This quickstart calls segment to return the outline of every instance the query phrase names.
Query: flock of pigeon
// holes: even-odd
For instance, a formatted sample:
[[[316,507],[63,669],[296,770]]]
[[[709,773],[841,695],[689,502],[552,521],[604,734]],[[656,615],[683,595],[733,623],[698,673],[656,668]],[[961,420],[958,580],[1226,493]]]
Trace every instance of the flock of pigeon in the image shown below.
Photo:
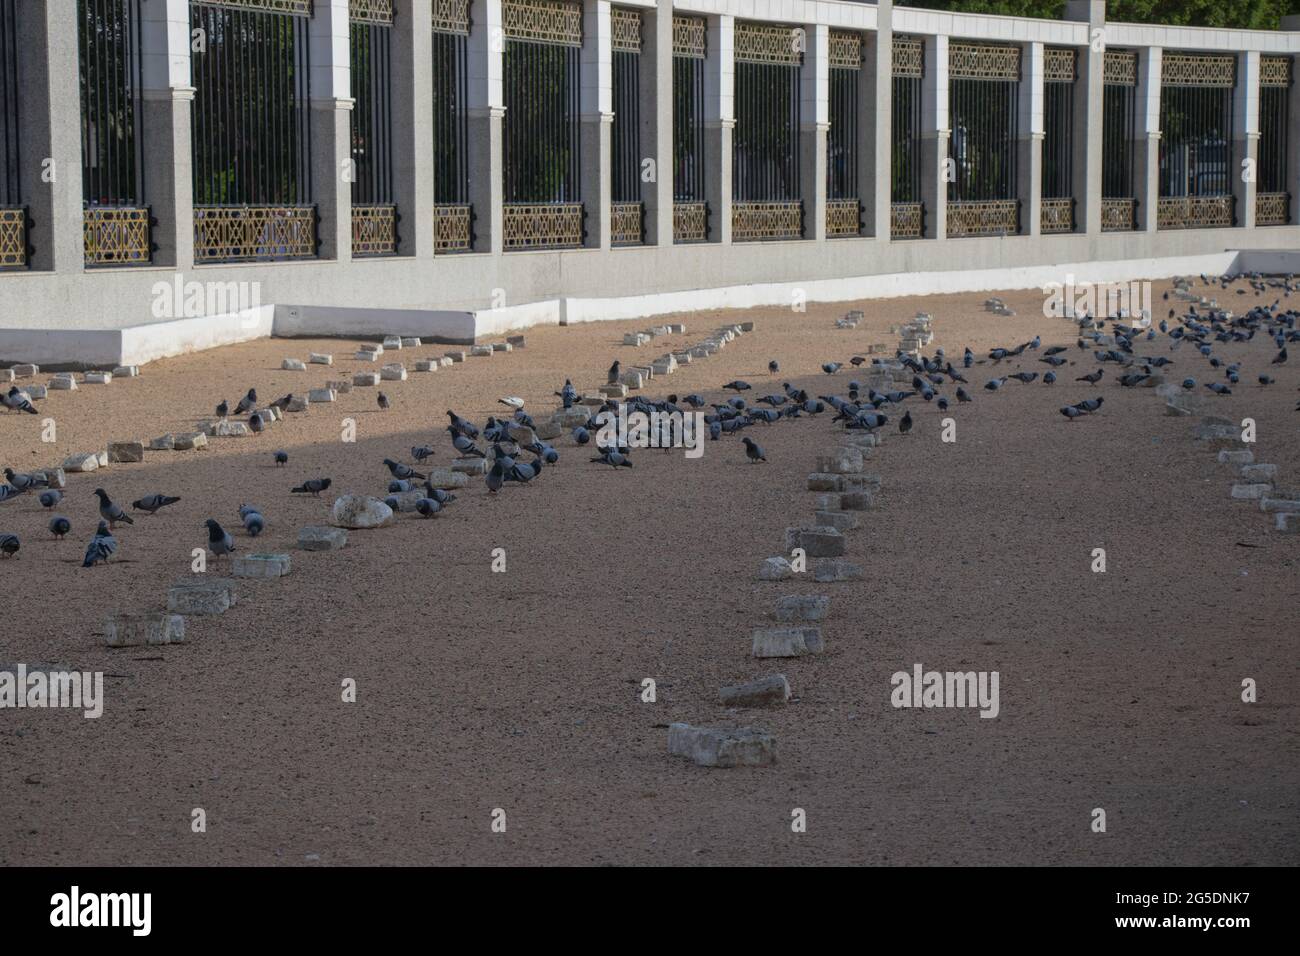
[[[1017,346],[993,348],[982,360],[966,347],[957,368],[940,347],[931,356],[898,352],[888,363],[912,372],[909,389],[880,391],[849,380],[846,394],[813,395],[788,383],[750,402],[740,396],[755,389],[749,381],[733,380],[721,388],[736,395],[715,403],[698,394],[653,399],[639,396],[592,405],[588,420],[569,432],[576,446],[588,445],[610,415],[617,416],[623,403],[627,413],[678,413],[710,407],[704,418],[712,441],[754,426],[834,412],[830,420],[848,430],[876,431],[897,417],[897,432],[907,434],[913,427],[912,409],[906,403],[915,397],[946,412],[951,402],[944,390],[951,385],[957,405],[974,402],[966,375],[977,365],[998,365],[1040,352],[1041,336]],[[1230,395],[1243,378],[1242,363],[1222,356],[1227,346],[1251,341],[1257,334],[1269,337],[1277,349],[1271,364],[1285,364],[1288,344],[1300,340],[1297,310],[1281,310],[1279,300],[1268,306],[1257,306],[1239,316],[1215,307],[1201,313],[1194,304],[1179,318],[1174,309],[1153,328],[1149,317],[1137,322],[1118,318],[1106,323],[1089,316],[1079,317],[1075,347],[1097,363],[1095,370],[1074,379],[1096,386],[1112,365],[1118,386],[1140,387],[1161,370],[1176,363],[1202,362],[1211,380],[1199,383],[1215,395]],[[513,411],[509,418],[488,417],[482,427],[448,409],[446,432],[456,458],[484,458],[487,493],[497,495],[509,484],[527,485],[560,460],[559,450],[535,436],[536,424],[518,397],[499,399]],[[387,501],[397,511],[395,496],[423,490],[413,509],[422,517],[433,517],[457,499],[455,494],[433,485],[419,468],[436,453],[429,444],[409,448],[413,466],[388,457],[382,461],[389,474]],[[134,525],[132,516],[99,487],[99,524],[87,546],[82,567],[108,562],[118,551],[117,525]],[[36,492],[41,506],[53,513],[65,496],[41,474],[22,474],[6,467],[0,504]],[[1069,363],[1067,345],[1051,345],[1037,358],[1049,370],[1013,372],[984,381],[983,390],[994,394],[1013,380],[1027,386],[1039,381],[1049,387],[1057,381],[1056,370]],[[214,518],[206,519],[208,551],[221,558],[236,549],[234,537]],[[616,468],[632,468],[632,449],[625,445],[600,447],[590,462]],[[149,516],[179,501],[177,497],[154,493],[131,503],[132,511]],[[248,416],[251,431],[260,432],[262,421],[255,389],[249,389],[233,411]],[[1101,395],[1059,408],[1069,421],[1100,412],[1105,400]],[[259,507],[244,504],[238,516],[247,535],[255,538],[267,525]],[[8,410],[31,413],[37,410],[17,387],[0,397]],[[329,477],[315,477],[291,488],[291,493],[318,496],[333,484]],[[767,452],[752,437],[741,436],[748,462],[767,462]],[[61,539],[73,530],[68,518],[55,512],[47,525],[53,538]],[[0,557],[12,557],[22,547],[17,535],[0,532]],[[574,408],[579,394],[569,379],[556,394],[565,410]],[[885,360],[856,355],[848,360],[853,369],[886,364]],[[822,365],[823,373],[836,377],[845,364],[831,361]],[[615,361],[607,373],[611,385],[620,379],[620,362]],[[272,456],[277,467],[288,464],[288,453],[278,449]],[[1262,371],[1255,378],[1261,388],[1273,384],[1275,378]],[[1184,389],[1195,390],[1198,380],[1190,374],[1180,381]],[[223,420],[232,412],[224,400],[216,408]],[[1169,355],[1142,355],[1166,344]],[[768,374],[779,374],[779,361],[770,361]],[[1257,292],[1264,286],[1260,277],[1249,277]],[[391,404],[381,392],[378,399],[381,410]],[[681,429],[682,416],[665,419]],[[271,404],[287,407],[292,395]],[[1282,286],[1290,293],[1290,276]]]

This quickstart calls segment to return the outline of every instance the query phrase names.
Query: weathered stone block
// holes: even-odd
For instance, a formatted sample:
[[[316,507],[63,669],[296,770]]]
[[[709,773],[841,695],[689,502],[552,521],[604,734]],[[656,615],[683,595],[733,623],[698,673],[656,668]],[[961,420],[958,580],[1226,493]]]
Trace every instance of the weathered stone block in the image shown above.
[[[184,619],[180,614],[149,612],[145,613],[128,613],[111,615],[104,621],[104,643],[110,647],[118,647],[183,643],[185,639]]]
[[[720,698],[722,705],[730,707],[759,707],[785,704],[790,698],[791,694],[787,678],[780,673],[738,685],[725,686],[720,689]]]
[[[1281,533],[1288,534],[1295,534],[1300,533],[1300,513],[1291,513],[1279,512],[1275,514],[1275,530]]]
[[[116,378],[134,378],[140,375],[139,367],[134,365],[120,366],[113,369],[111,374]]]
[[[395,520],[393,512],[384,502],[374,497],[346,494],[335,500],[332,510],[332,520],[335,526],[351,529],[366,529],[390,526]]]
[[[337,394],[334,389],[326,388],[310,389],[307,396],[309,403],[331,403],[336,400]]]
[[[377,385],[380,379],[379,373],[355,373],[352,380],[352,385],[356,387],[368,387]]]
[[[621,372],[619,379],[620,383],[630,389],[639,389],[643,387],[644,377],[642,373],[634,370]]]
[[[223,613],[238,602],[234,580],[227,578],[210,578],[200,574],[176,581],[168,591],[168,611],[184,615],[213,615]]]
[[[876,499],[873,493],[868,491],[854,491],[840,493],[840,506],[843,511],[864,511],[875,507]]]
[[[139,442],[110,442],[107,449],[109,461],[113,463],[121,463],[142,462],[144,455],[144,445]]]
[[[174,439],[174,450],[201,450],[207,448],[207,437],[201,430],[196,432],[180,434],[176,435]]]
[[[793,568],[789,560],[782,556],[766,558],[758,573],[758,579],[768,581],[776,581],[788,579],[794,575]]]
[[[464,458],[460,459],[453,459],[450,464],[450,470],[468,475],[483,475],[487,473],[488,469],[486,459],[480,458]]]
[[[22,363],[11,366],[11,370],[14,376],[18,378],[31,377],[39,373],[40,369],[38,365],[30,363]]]
[[[807,489],[811,491],[833,492],[839,490],[839,475],[822,472],[809,474],[807,481]]]
[[[1230,490],[1230,498],[1238,500],[1259,500],[1266,497],[1273,487],[1271,483],[1235,483]]]
[[[388,335],[382,340],[383,350],[401,350],[403,347],[403,341],[401,337],[396,335]]]
[[[492,345],[476,345],[471,347],[470,352],[471,357],[491,357],[493,353]]]
[[[526,348],[526,337],[523,335],[516,335],[514,336],[508,336],[506,340],[513,348],[517,349]]]
[[[536,442],[537,437],[533,429],[525,425],[513,424],[507,424],[507,433],[511,440],[522,446],[527,446]]]
[[[554,421],[543,421],[538,424],[535,430],[535,434],[538,439],[542,441],[552,441],[559,438],[565,432],[562,426]]]
[[[831,598],[825,595],[785,595],[777,599],[775,614],[776,619],[783,622],[804,621],[820,621],[828,614]]]
[[[818,472],[838,474],[853,474],[861,472],[863,468],[863,457],[861,449],[854,446],[848,446],[834,450],[828,455],[819,457]]]
[[[23,390],[27,393],[28,399],[33,401],[37,400],[46,399],[48,392],[48,387],[43,384],[31,384],[26,386]]]
[[[1300,500],[1277,498],[1270,498],[1266,496],[1260,499],[1260,510],[1266,513],[1281,513],[1300,514]]]
[[[460,363],[465,361],[466,357],[466,353],[463,351],[452,351],[445,353],[445,357],[451,360],[452,363]]]
[[[66,489],[67,485],[66,476],[64,469],[60,468],[36,469],[32,472],[36,474],[42,474],[45,478],[50,488],[61,490]]]
[[[846,539],[838,530],[829,526],[814,526],[801,528],[787,528],[785,539],[785,547],[787,551],[801,547],[809,557],[834,557],[844,554],[846,546]]]
[[[822,525],[832,527],[842,532],[856,528],[858,523],[857,516],[853,512],[831,511],[819,511],[814,512],[814,519],[818,525]]]
[[[49,380],[47,386],[49,390],[76,390],[78,386],[75,379],[69,374],[56,376]]]
[[[305,412],[309,409],[310,403],[310,398],[305,395],[294,395],[290,400],[285,411],[295,413]]]
[[[63,470],[68,473],[82,473],[93,472],[99,468],[98,453],[82,453],[69,456],[62,464]]]
[[[776,762],[775,740],[765,732],[751,728],[728,730],[694,727],[684,723],[673,723],[669,729],[669,754],[689,759],[699,766],[725,768],[744,766],[769,766]]]
[[[403,364],[397,363],[391,363],[383,366],[380,373],[381,380],[388,381],[405,381],[407,378],[407,372]]]
[[[626,397],[628,390],[627,385],[621,383],[603,385],[598,388],[602,396],[620,398]]]
[[[1273,483],[1278,473],[1278,465],[1269,463],[1241,465],[1239,475],[1245,481],[1264,482]]]
[[[91,384],[106,385],[111,383],[113,377],[111,372],[101,371],[87,371],[84,376],[84,384]]]
[[[149,446],[150,450],[173,450],[175,446],[175,436],[168,434],[151,439]]]
[[[403,348],[412,348],[419,347],[423,344],[420,337],[402,337],[399,342]]]
[[[435,359],[427,359],[425,360],[417,360],[414,364],[414,370],[417,372],[436,372],[440,367],[440,362]]]
[[[289,574],[291,570],[291,556],[286,554],[254,553],[234,557],[231,564],[232,575],[239,578],[275,578]]]
[[[1218,451],[1217,461],[1222,464],[1239,465],[1248,465],[1254,463],[1254,450],[1246,449],[1235,450],[1225,449]]]
[[[303,550],[310,551],[329,551],[338,550],[346,546],[347,540],[347,533],[345,529],[326,526],[306,526],[300,529],[298,537],[298,547]]]
[[[355,360],[365,362],[376,362],[380,360],[382,353],[362,350],[358,350],[353,357]]]
[[[863,572],[861,567],[849,561],[840,559],[818,561],[813,568],[813,577],[816,582],[825,583],[862,580]]]
[[[497,343],[491,343],[491,347],[494,352],[504,352],[508,353],[513,351],[513,346],[507,342],[499,342]]]
[[[752,655],[758,658],[785,657],[793,657],[822,652],[823,644],[820,629],[812,627],[781,627],[779,628],[757,628],[752,631]]]
[[[300,371],[306,371],[306,364],[299,359],[293,358],[285,358],[282,362],[281,370]]]
[[[324,353],[310,353],[309,359],[309,363],[327,366],[333,366],[333,358],[332,354]]]
[[[430,486],[436,489],[451,490],[467,486],[469,481],[469,475],[463,472],[459,472],[449,468],[436,467],[425,470],[427,481]]]

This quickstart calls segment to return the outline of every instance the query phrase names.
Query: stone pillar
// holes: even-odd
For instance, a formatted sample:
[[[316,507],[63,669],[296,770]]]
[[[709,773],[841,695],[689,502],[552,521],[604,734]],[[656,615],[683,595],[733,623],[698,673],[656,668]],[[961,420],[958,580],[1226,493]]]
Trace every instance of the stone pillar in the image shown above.
[[[434,160],[432,130],[432,73],[431,0],[396,0],[392,37],[392,112],[393,184],[398,216],[399,255],[428,258],[434,254],[435,228]]]
[[[141,14],[142,117],[141,124],[145,200],[157,224],[152,231],[152,242],[158,247],[152,256],[155,264],[174,267],[181,272],[193,266],[193,192],[191,115],[195,90],[190,84],[190,21],[188,0],[167,0],[142,4]]]
[[[1300,223],[1300,159],[1295,154],[1295,146],[1287,160],[1287,174],[1286,190],[1290,195],[1290,223],[1294,225]],[[1300,66],[1300,58],[1293,58],[1292,68],[1293,78],[1289,103],[1289,113],[1287,131],[1288,143],[1300,145],[1300,93],[1295,84],[1295,72]],[[1300,13],[1283,17],[1281,23],[1281,30],[1300,33]]]
[[[731,244],[732,186],[732,137],[735,125],[734,104],[734,16],[722,15],[708,18],[707,54],[704,71],[704,90],[706,187],[705,191],[710,217],[709,241]]]
[[[799,139],[800,143],[800,194],[803,205],[803,237],[819,241],[826,240],[827,172],[827,133],[829,129],[829,27],[825,24],[810,24],[805,27],[805,54],[800,76],[801,94]]]
[[[610,6],[609,0],[584,0],[583,44],[580,57],[581,166],[580,171],[580,193],[584,203],[586,231],[585,248],[610,248],[611,204],[612,94],[612,42]]]
[[[1105,20],[1105,0],[1066,0],[1065,20],[1080,21],[1088,24],[1088,45],[1076,48],[1077,73],[1073,97],[1074,121],[1071,137],[1073,183],[1071,187],[1075,204],[1075,230],[1095,236],[1101,232],[1104,95],[1104,44],[1093,41],[1104,38]]]
[[[1018,93],[1019,127],[1017,197],[1020,202],[1020,234],[1036,236],[1041,234],[1042,148],[1045,133],[1044,118],[1044,43],[1033,42],[1025,45],[1022,51],[1022,75]]]
[[[640,61],[641,104],[640,109],[640,140],[643,157],[653,161],[655,177],[652,182],[641,182],[646,244],[671,245],[673,241],[673,150],[672,0],[659,0],[656,9],[642,8],[642,49]]]
[[[468,40],[467,91],[469,139],[468,147],[469,195],[474,215],[475,251],[499,254],[503,251],[503,125],[505,110],[503,98],[503,51],[504,47],[501,0],[472,0],[470,8],[471,30]]]
[[[1259,110],[1260,106],[1259,89],[1260,55],[1257,51],[1245,51],[1237,53],[1236,87],[1233,92],[1233,146],[1229,162],[1232,192],[1235,199],[1236,225],[1250,229],[1255,227],[1260,128]],[[1243,175],[1249,169],[1250,175]]]
[[[946,208],[948,191],[944,168],[949,149],[949,68],[948,37],[944,35],[925,36],[925,71],[922,94],[922,195],[926,224],[925,237],[937,239],[946,239]]]
[[[864,60],[859,78],[860,118],[857,146],[859,190],[863,206],[864,231],[880,240],[889,241],[891,229],[892,176],[892,0],[877,0],[877,31],[864,37]]]
[[[318,257],[346,262],[352,259],[351,190],[353,174],[351,159],[350,114],[353,104],[350,93],[349,22],[348,0],[318,0],[309,28],[310,82],[310,157],[314,197],[318,218]]]
[[[1139,51],[1137,68],[1138,76],[1135,156],[1135,188],[1137,203],[1137,231],[1156,232],[1158,225],[1160,119],[1162,60],[1162,47],[1149,47]]]
[[[18,72],[19,148],[19,192],[34,225],[27,236],[27,245],[34,250],[29,262],[30,269],[71,274],[84,270],[84,242],[78,42],[76,0],[25,0],[16,5],[16,48],[26,54]]]

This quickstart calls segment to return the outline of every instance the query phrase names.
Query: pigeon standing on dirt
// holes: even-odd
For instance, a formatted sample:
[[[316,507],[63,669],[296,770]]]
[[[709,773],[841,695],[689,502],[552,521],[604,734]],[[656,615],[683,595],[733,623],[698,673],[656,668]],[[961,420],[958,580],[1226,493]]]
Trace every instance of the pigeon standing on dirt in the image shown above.
[[[93,492],[100,499],[99,512],[111,530],[118,522],[133,524],[133,519],[119,506],[111,501],[108,494],[101,487]]]
[[[747,436],[742,438],[746,451],[747,457],[751,463],[762,461],[766,462],[764,449]]]
[[[291,489],[291,493],[305,493],[317,496],[322,492],[328,489],[333,481],[329,478],[317,478],[307,480],[301,485]]]
[[[226,532],[215,519],[206,519],[205,524],[208,530],[208,550],[218,557],[231,554],[235,549],[233,536]]]
[[[41,493],[38,499],[41,505],[48,509],[52,508],[60,502],[63,497],[63,493],[56,489],[50,489]]]
[[[108,522],[101,520],[99,524],[95,535],[87,547],[84,557],[82,567],[91,567],[98,563],[105,563],[116,553],[118,546],[116,539],[112,534]]]
[[[240,506],[239,513],[246,532],[252,537],[256,537],[265,529],[265,520],[257,507],[245,504]]]
[[[24,412],[31,414],[38,414],[37,410],[31,402],[29,396],[15,386],[10,389],[5,395],[0,396],[0,401],[5,407],[15,411]]]
[[[132,508],[139,511],[144,511],[152,515],[162,508],[178,502],[181,498],[159,494],[154,494],[132,502]]]
[[[15,534],[11,533],[0,533],[0,556],[6,558],[10,558],[18,552],[21,546],[19,537]]]
[[[608,371],[607,380],[607,384],[613,385],[618,383],[620,372],[621,364],[619,360],[615,360]]]
[[[257,406],[257,396],[255,388],[250,388],[244,397],[241,398],[235,409],[235,414],[238,415],[254,410]]]
[[[70,520],[63,516],[54,516],[50,521],[48,525],[49,531],[53,534],[56,539],[61,539],[71,531],[71,525]]]

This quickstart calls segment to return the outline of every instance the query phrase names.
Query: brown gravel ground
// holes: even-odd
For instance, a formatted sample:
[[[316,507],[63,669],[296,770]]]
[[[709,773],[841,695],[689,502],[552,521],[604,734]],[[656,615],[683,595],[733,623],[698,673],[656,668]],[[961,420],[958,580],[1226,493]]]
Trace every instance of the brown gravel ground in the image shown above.
[[[565,436],[558,467],[492,501],[478,482],[436,521],[404,516],[395,529],[355,533],[343,553],[294,553],[290,578],[242,584],[240,605],[219,619],[189,619],[186,646],[105,650],[98,635],[107,611],[160,609],[213,515],[235,528],[241,501],[260,503],[270,526],[255,550],[291,549],[298,527],[325,519],[327,502],[287,494],[304,477],[332,475],[334,492],[383,490],[383,459],[431,438],[446,463],[445,408],[482,420],[507,393],[547,410],[565,376],[594,387],[613,358],[646,358],[665,349],[618,345],[640,321],[530,330],[526,349],[385,385],[396,407],[378,413],[371,388],[292,417],[265,434],[72,478],[62,510],[76,526],[67,542],[50,541],[35,496],[0,505],[0,529],[22,535],[21,555],[0,563],[0,661],[50,662],[106,672],[106,713],[95,721],[69,711],[0,710],[0,863],[15,864],[991,864],[1292,864],[1300,862],[1296,621],[1299,538],[1277,535],[1253,505],[1228,500],[1231,470],[1189,437],[1195,419],[1166,417],[1153,391],[1073,382],[1093,361],[1064,367],[1060,383],[982,391],[990,366],[972,369],[974,404],[957,410],[958,442],[940,443],[938,409],[919,406],[912,436],[890,435],[868,464],[884,477],[884,502],[851,536],[849,558],[868,567],[866,582],[831,585],[756,582],[762,558],[781,552],[783,528],[812,520],[805,477],[837,438],[828,418],[755,428],[771,462],[750,467],[736,439],[709,444],[702,459],[642,450],[632,471],[597,468]],[[40,407],[59,424],[57,445],[41,444],[38,417],[0,414],[0,458],[22,470],[117,441],[181,430],[251,385],[266,399],[351,373],[360,362],[284,373],[279,360],[317,350],[350,355],[348,343],[270,340],[157,362],[140,379],[52,394]],[[1041,294],[1005,293],[1017,317],[984,314],[981,294],[864,302],[866,325],[850,332],[832,326],[849,305],[684,315],[691,343],[724,321],[756,320],[756,332],[646,390],[707,393],[738,375],[767,390],[766,362],[779,358],[785,379],[843,393],[852,374],[824,377],[820,362],[850,357],[922,308],[935,314],[936,343],[953,355],[1043,336],[1044,345],[1074,343],[1068,323],[1041,317]],[[1298,354],[1268,390],[1249,385],[1206,405],[1229,418],[1258,420],[1257,458],[1296,478]],[[778,737],[780,762],[768,770],[706,770],[666,755],[667,723],[760,725]],[[929,669],[1000,671],[1002,714],[890,708],[890,675],[919,661]],[[781,593],[833,593],[824,655],[781,663],[751,659],[748,639]],[[102,484],[121,503],[160,490],[183,502],[120,532],[121,560],[87,571],[77,565],[96,520],[92,489]],[[797,697],[782,710],[728,712],[717,703],[718,686],[781,671]],[[1103,414],[1070,424],[1055,409],[1096,393],[1107,396]],[[1273,350],[1264,340],[1234,349],[1251,384]],[[1179,351],[1173,372],[1206,378],[1206,364]],[[339,442],[341,417],[356,416],[358,443]],[[1092,548],[1107,548],[1108,573],[1089,573]],[[507,548],[507,573],[489,574],[492,548]],[[643,677],[658,681],[658,704],[638,701]],[[1240,703],[1242,678],[1258,681],[1259,703]],[[1107,809],[1108,833],[1089,832],[1092,808]],[[358,703],[339,702],[344,677],[358,682]],[[190,832],[192,808],[206,809],[208,833]],[[791,833],[792,808],[807,810],[808,832]],[[492,834],[490,813],[505,808],[508,832]],[[290,452],[287,469],[270,465],[274,448]]]

